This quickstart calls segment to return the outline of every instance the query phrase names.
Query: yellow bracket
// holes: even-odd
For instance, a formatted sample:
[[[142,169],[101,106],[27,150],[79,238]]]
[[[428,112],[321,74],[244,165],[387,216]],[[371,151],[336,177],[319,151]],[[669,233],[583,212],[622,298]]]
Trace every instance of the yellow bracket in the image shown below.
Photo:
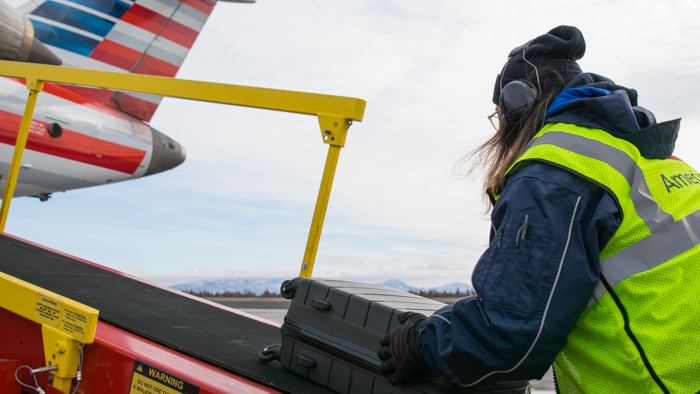
[[[78,364],[79,347],[83,345],[93,343],[99,314],[97,310],[1,272],[0,273],[0,307],[32,321],[42,325],[43,344],[46,361],[46,366],[59,365],[59,369],[51,372],[54,376],[53,386],[65,393],[69,392],[71,381],[76,375]]]
[[[347,134],[349,127],[351,124],[351,120],[343,117],[326,114],[319,114],[318,118],[324,143],[337,146],[344,147]]]
[[[55,376],[52,383],[53,387],[65,393],[69,393],[71,387],[72,379],[76,377],[79,363],[79,354],[82,344],[63,332],[45,324],[42,327],[42,332],[45,358],[47,366],[58,365],[58,370],[50,372]]]

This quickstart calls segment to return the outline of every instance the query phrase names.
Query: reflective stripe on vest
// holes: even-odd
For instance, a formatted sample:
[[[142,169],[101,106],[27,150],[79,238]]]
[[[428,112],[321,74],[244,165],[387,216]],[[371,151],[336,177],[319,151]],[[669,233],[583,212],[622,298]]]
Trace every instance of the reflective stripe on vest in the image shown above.
[[[564,124],[548,124],[534,137],[524,154],[511,166],[506,175],[522,161],[538,161],[559,167],[601,186],[615,198],[622,216],[621,225],[600,253],[601,278],[587,306],[555,362],[561,393],[602,392],[629,393],[645,392],[698,392],[700,386],[700,304],[700,175],[686,163],[674,160],[656,160],[644,158],[634,145],[600,130]]]
[[[592,140],[581,136],[564,132],[551,131],[533,139],[528,145],[528,149],[537,145],[548,144],[607,163],[625,177],[630,187],[630,197],[638,215],[646,224],[651,234],[616,253],[601,260],[600,269],[612,287],[633,275],[653,268],[690,249],[700,243],[700,211],[696,211],[676,222],[673,216],[663,210],[652,196],[641,169],[633,159],[625,152],[596,140]],[[600,280],[588,304],[589,307],[601,296],[607,292]],[[661,248],[657,245],[670,245],[676,243],[673,248]],[[597,179],[591,179],[594,183],[601,184]],[[607,185],[602,186],[609,190]]]

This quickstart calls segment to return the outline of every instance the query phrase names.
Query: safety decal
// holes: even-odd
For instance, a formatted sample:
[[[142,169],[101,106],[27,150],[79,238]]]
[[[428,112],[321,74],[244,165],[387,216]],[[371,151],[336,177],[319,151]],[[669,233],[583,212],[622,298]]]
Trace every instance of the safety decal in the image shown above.
[[[53,327],[58,328],[61,315],[63,301],[54,297],[44,294],[38,293],[35,307],[34,318],[38,321]]]
[[[34,313],[34,318],[40,322],[61,330],[72,335],[76,339],[81,340],[85,340],[87,330],[91,322],[90,316],[83,313],[64,304],[63,300],[46,294],[37,293],[37,296]]]
[[[63,314],[61,322],[61,326],[62,330],[73,335],[74,338],[81,340],[85,340],[86,333],[90,320],[88,316],[76,310],[74,310],[67,306],[64,306],[63,310]]]
[[[135,360],[132,379],[129,394],[199,394],[199,387],[180,378],[150,365],[139,360]]]

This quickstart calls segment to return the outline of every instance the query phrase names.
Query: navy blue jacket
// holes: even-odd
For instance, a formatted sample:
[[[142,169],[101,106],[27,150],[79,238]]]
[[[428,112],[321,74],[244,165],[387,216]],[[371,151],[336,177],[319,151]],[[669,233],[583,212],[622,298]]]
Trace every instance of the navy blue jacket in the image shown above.
[[[462,299],[440,310],[429,318],[422,340],[421,351],[428,365],[440,374],[463,384],[473,384],[484,381],[538,379],[542,377],[566,343],[567,338],[585,309],[599,278],[599,254],[621,224],[621,212],[615,198],[593,182],[563,169],[539,162],[523,162],[508,175],[501,194],[492,211],[492,227],[490,245],[475,267],[471,278],[478,295]],[[594,74],[582,74],[573,79],[552,104],[547,112],[546,123],[565,123],[598,128],[634,143],[646,158],[666,158],[672,154],[680,120],[658,124],[649,110],[636,106],[636,91],[616,85],[608,79]],[[526,214],[528,219],[526,235],[522,235]]]

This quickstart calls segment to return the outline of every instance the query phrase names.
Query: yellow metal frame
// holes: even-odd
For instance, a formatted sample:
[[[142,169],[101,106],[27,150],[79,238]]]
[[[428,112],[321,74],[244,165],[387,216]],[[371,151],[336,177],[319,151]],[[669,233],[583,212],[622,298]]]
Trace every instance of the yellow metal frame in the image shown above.
[[[52,386],[68,394],[72,379],[76,377],[80,349],[85,344],[93,343],[97,324],[99,311],[95,309],[11,276],[0,272],[0,307],[32,321],[42,325],[42,335],[46,362],[47,366],[58,365],[58,370],[50,372],[54,375]]]
[[[110,72],[16,62],[0,61],[0,75],[25,79],[29,93],[24,115],[18,135],[0,210],[0,233],[4,233],[11,197],[14,193],[22,157],[37,96],[46,82],[78,85],[151,94],[202,101],[318,116],[323,142],[330,145],[302,264],[300,275],[310,277],[312,272],[340,150],[344,146],[349,126],[355,121],[362,121],[366,104],[364,100],[346,97],[196,81],[146,75]]]

